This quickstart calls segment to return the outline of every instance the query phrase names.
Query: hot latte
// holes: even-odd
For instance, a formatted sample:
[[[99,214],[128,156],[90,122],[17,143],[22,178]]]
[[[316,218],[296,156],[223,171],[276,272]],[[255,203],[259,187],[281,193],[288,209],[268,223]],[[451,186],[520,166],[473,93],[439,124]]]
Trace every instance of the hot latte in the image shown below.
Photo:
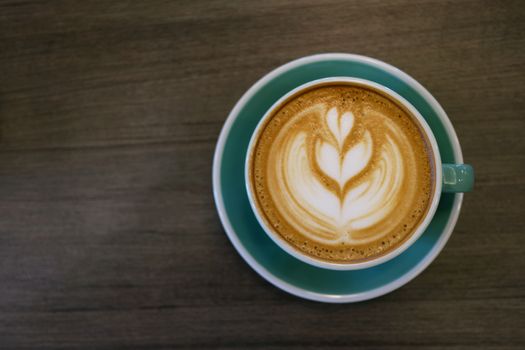
[[[294,248],[311,257],[331,262],[349,263],[369,260],[393,250],[411,236],[424,218],[432,201],[435,180],[434,167],[431,147],[416,119],[401,105],[390,97],[369,87],[351,83],[329,83],[302,91],[289,98],[272,111],[265,124],[260,127],[248,161],[251,192],[258,211],[269,228]]]

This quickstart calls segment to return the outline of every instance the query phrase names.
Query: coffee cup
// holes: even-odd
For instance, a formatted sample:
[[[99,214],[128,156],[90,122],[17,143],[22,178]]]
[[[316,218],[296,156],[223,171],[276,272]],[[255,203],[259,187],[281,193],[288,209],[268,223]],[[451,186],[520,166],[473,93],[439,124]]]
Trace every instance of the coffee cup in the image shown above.
[[[280,248],[301,261],[322,268],[337,270],[352,270],[372,267],[395,258],[409,247],[422,235],[434,216],[442,193],[468,192],[472,189],[474,178],[472,166],[465,164],[442,164],[438,146],[432,131],[419,111],[400,95],[386,87],[371,81],[346,77],[331,77],[308,82],[294,89],[282,97],[264,114],[252,135],[248,148],[245,166],[245,181],[250,205],[262,229]]]

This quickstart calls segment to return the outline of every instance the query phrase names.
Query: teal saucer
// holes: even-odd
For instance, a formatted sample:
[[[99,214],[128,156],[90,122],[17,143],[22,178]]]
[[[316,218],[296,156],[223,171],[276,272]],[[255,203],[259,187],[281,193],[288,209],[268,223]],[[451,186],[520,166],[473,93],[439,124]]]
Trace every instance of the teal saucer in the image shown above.
[[[326,302],[356,302],[381,296],[402,286],[418,275],[435,259],[450,237],[459,215],[463,194],[442,194],[436,214],[424,234],[407,250],[392,260],[371,268],[349,271],[334,271],[311,266],[291,256],[282,250],[265,234],[251,210],[244,184],[244,161],[249,140],[258,122],[273,103],[295,87],[316,79],[337,76],[355,77],[370,80],[392,89],[409,101],[424,117],[433,131],[437,141],[443,163],[463,163],[461,149],[454,130],[445,112],[428,91],[407,74],[392,66],[380,61],[363,56],[347,54],[322,54],[302,58],[283,65],[266,75],[250,88],[238,102],[228,117],[221,132],[216,148],[213,166],[213,189],[216,206],[225,231],[235,248],[249,265],[264,278],[279,288],[302,298]]]

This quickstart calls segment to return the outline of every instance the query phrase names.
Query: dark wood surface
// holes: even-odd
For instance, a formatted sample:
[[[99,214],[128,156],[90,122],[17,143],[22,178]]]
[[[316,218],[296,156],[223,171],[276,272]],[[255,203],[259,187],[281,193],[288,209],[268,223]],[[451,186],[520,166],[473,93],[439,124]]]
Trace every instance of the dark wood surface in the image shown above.
[[[0,349],[71,349],[254,348],[409,349],[523,349],[525,345],[525,202],[525,6],[523,1],[269,1],[8,1],[0,1]],[[465,197],[462,213],[452,238],[438,259],[414,281],[387,296],[360,304],[330,305],[305,301],[289,295],[268,284],[245,264],[225,236],[212,202],[211,167],[215,143],[226,116],[240,95],[264,73],[292,59],[318,52],[354,52],[382,59],[408,72],[428,88],[447,110],[460,138],[466,162],[473,164],[477,172],[476,190]]]

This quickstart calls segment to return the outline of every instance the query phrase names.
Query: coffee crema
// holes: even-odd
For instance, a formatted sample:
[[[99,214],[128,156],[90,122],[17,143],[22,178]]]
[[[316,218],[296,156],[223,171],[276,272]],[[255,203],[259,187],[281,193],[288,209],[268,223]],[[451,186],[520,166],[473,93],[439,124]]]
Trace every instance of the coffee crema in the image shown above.
[[[435,177],[431,147],[416,119],[398,102],[371,88],[352,83],[331,83],[302,91],[289,98],[276,108],[259,130],[249,161],[250,187],[257,207],[268,227],[298,250],[312,257],[331,262],[349,263],[369,260],[393,250],[411,236],[425,216],[432,200]]]

